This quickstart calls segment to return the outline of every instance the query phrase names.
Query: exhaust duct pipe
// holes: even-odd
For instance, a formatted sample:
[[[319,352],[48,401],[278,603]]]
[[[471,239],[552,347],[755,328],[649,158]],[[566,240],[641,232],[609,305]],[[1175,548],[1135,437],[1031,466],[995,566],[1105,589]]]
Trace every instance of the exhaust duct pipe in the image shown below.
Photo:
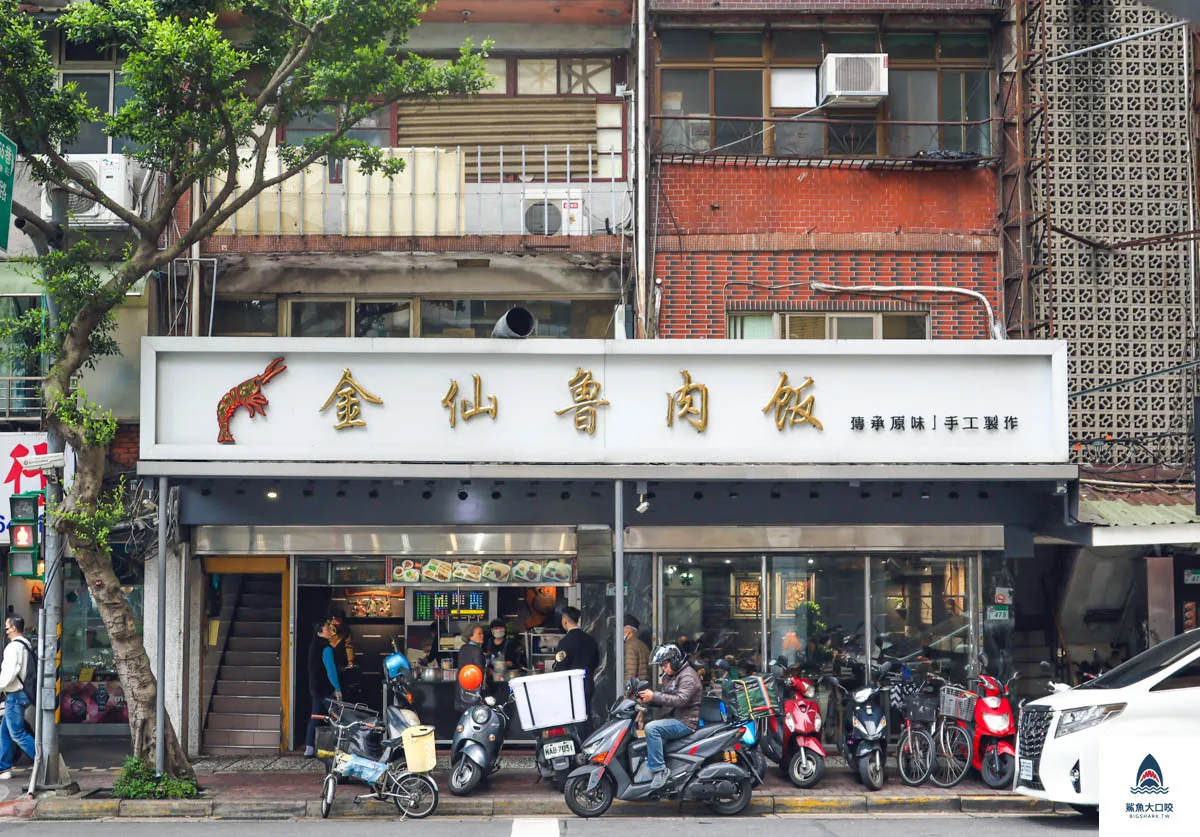
[[[496,323],[493,329],[492,337],[502,339],[523,339],[532,335],[536,329],[537,321],[533,314],[525,308],[515,307],[508,310]]]

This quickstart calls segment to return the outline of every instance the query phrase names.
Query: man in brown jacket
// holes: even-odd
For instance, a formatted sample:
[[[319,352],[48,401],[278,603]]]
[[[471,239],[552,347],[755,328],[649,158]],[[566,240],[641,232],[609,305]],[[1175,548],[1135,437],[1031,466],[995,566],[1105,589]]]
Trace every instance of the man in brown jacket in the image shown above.
[[[648,646],[638,636],[640,621],[632,615],[626,614],[624,620],[624,671],[627,678],[635,678],[641,681],[649,681],[649,662],[650,654]]]
[[[670,708],[673,717],[652,721],[645,726],[647,749],[647,766],[653,774],[651,790],[659,790],[666,784],[670,775],[665,763],[664,742],[686,737],[697,729],[703,689],[698,673],[677,646],[668,644],[657,648],[650,662],[661,667],[662,675],[659,692],[648,689],[639,692],[639,700],[643,703]]]

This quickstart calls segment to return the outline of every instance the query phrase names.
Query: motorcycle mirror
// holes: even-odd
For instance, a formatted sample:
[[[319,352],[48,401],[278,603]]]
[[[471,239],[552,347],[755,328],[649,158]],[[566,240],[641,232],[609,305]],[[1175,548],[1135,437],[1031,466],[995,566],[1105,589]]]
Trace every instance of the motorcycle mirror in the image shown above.
[[[988,658],[986,653],[980,652],[978,659],[982,666],[986,668],[988,664]]]
[[[484,698],[484,702],[487,706],[492,707],[496,706],[496,701],[492,696],[488,696]]]
[[[1039,664],[1039,667],[1042,672],[1049,673],[1053,673],[1053,666],[1047,661],[1042,660]]]
[[[892,661],[887,661],[880,667],[877,673],[877,677],[881,679],[887,675],[891,670],[893,666]]]

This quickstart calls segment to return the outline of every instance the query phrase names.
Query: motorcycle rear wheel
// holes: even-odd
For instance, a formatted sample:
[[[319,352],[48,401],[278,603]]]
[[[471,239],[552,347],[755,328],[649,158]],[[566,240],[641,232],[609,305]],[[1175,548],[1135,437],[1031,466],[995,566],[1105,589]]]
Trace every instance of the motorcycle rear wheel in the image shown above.
[[[997,747],[993,746],[987,748],[982,755],[980,771],[983,782],[992,789],[1011,788],[1013,784],[1015,765],[1015,759],[1011,755],[995,752]]]
[[[462,756],[456,766],[452,767],[449,780],[451,792],[457,796],[467,796],[479,785],[483,777],[483,770],[469,758]]]
[[[429,776],[422,774],[408,774],[393,780],[394,785],[391,789],[393,801],[400,815],[415,819],[422,819],[433,813],[438,806],[439,794],[437,785]]]
[[[816,785],[823,776],[825,765],[824,759],[820,755],[801,746],[792,756],[786,765],[785,772],[786,777],[799,789],[807,789]]]
[[[600,780],[596,788],[590,791],[586,790],[590,780],[590,776],[577,776],[568,778],[564,788],[564,800],[571,811],[578,816],[584,818],[592,818],[602,816],[610,807],[615,797],[615,792],[612,780],[606,774]]]
[[[732,797],[726,800],[710,800],[706,802],[707,807],[715,813],[724,816],[730,816],[738,814],[745,810],[751,800],[751,780],[747,778],[737,781],[737,791]]]
[[[883,757],[881,751],[877,751],[861,757],[857,761],[857,769],[864,786],[871,791],[879,791],[883,786],[886,779],[883,763]]]

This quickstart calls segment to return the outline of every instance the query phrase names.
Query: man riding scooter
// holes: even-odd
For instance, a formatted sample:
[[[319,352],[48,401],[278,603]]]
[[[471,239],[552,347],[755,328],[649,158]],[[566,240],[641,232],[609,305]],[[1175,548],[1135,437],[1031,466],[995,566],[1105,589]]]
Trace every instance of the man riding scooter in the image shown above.
[[[678,646],[669,643],[656,649],[650,663],[660,667],[661,678],[659,691],[645,689],[637,694],[640,703],[670,708],[673,717],[652,721],[646,724],[647,766],[653,774],[651,790],[659,790],[666,785],[670,775],[664,760],[664,742],[682,738],[697,730],[703,691],[700,675],[692,666]]]

